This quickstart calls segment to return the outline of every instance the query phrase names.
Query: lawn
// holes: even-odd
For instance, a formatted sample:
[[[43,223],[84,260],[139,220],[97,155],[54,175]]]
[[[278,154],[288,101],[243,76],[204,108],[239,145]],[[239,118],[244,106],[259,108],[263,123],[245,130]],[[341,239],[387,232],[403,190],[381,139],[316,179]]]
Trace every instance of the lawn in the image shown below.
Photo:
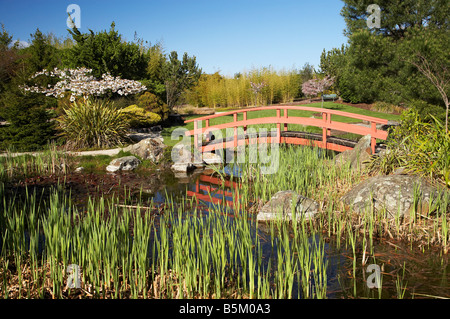
[[[332,102],[324,102],[323,107],[327,109],[330,109],[357,114],[375,117],[384,119],[397,121],[400,119],[400,115],[391,114],[372,111],[352,106],[345,105]],[[166,145],[172,146],[178,143],[178,140],[172,140],[171,135],[174,129],[178,127],[183,127],[189,130],[194,130],[194,123],[191,122],[184,125],[165,128],[162,133],[163,138]],[[272,117],[276,116],[276,110],[263,110],[259,111],[247,112],[247,119],[266,117]],[[322,129],[315,127],[305,127],[300,125],[288,124],[288,130],[293,131],[302,131],[320,133]],[[225,116],[216,118],[210,120],[210,126],[231,122],[234,120],[232,115]],[[315,112],[296,110],[289,110],[289,116],[302,117],[311,117]],[[331,120],[347,123],[357,123],[361,120],[334,115],[333,115]],[[321,108],[321,103],[313,103],[306,105],[300,105],[302,106]],[[259,128],[263,127],[268,129],[277,127],[275,124],[271,125],[266,124],[256,126]],[[186,120],[202,117],[205,115],[192,115],[190,116],[186,116]],[[243,114],[238,114],[238,120],[243,120]],[[346,138],[351,138],[349,134]]]

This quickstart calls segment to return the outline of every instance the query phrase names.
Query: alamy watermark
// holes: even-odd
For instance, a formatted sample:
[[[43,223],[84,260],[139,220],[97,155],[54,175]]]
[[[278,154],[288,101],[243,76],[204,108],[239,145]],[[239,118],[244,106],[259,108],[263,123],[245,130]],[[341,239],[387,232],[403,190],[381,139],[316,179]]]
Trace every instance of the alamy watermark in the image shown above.
[[[70,264],[67,268],[66,272],[68,276],[67,279],[67,283],[66,288],[70,289],[79,288],[81,287],[81,275],[80,268],[78,265],[74,264]]]
[[[81,9],[79,5],[75,4],[71,4],[67,6],[66,12],[67,12],[69,16],[67,18],[66,23],[68,28],[72,29],[75,27],[78,29],[82,28],[81,27]]]
[[[224,163],[237,163],[241,164],[246,163],[260,163],[261,174],[273,174],[278,171],[280,154],[278,141],[280,137],[277,129],[258,128],[258,132],[255,128],[247,128],[246,132],[242,127],[236,128],[227,128],[224,140],[222,130],[218,129],[209,129],[202,133],[201,126],[194,130],[194,135],[197,135],[197,145],[194,145],[194,155],[190,152],[192,144],[192,140],[186,128],[178,128],[173,131],[171,136],[172,140],[180,140],[181,135],[182,140],[173,147],[171,155],[172,161],[176,164],[184,165],[182,164],[202,163],[207,154],[214,151],[215,155],[221,158]],[[205,152],[201,151],[202,146],[207,146],[211,150]],[[208,141],[206,145],[203,145],[203,140]],[[223,149],[223,143],[226,143],[226,149]],[[245,144],[245,138],[249,140]],[[214,136],[213,141],[210,136]],[[248,147],[248,152],[245,151]]]
[[[372,289],[373,288],[381,289],[381,268],[379,265],[373,264],[369,264],[366,270],[367,273],[371,273],[367,278],[366,283],[368,288]]]
[[[381,26],[381,9],[379,5],[375,4],[371,4],[367,7],[366,11],[369,15],[370,14],[367,18],[366,22],[369,29],[378,28],[382,27]]]

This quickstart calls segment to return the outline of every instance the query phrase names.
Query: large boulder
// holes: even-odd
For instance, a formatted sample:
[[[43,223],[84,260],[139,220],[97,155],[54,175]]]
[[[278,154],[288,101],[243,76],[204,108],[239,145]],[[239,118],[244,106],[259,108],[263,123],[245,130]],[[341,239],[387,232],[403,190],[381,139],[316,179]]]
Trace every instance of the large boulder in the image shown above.
[[[161,138],[146,138],[135,144],[129,146],[123,149],[124,152],[128,152],[141,158],[144,160],[150,160],[155,163],[160,162],[164,155],[164,150],[166,147]]]
[[[290,190],[286,191],[278,191],[261,209],[257,215],[257,220],[262,221],[277,220],[279,217],[283,220],[292,220],[292,214],[294,210],[297,220],[304,218],[308,219],[313,217],[319,210],[319,204],[313,200],[309,199]]]
[[[107,165],[106,170],[109,172],[114,172],[122,170],[123,171],[128,171],[133,170],[138,167],[141,162],[139,159],[134,156],[125,156],[127,157],[123,157],[112,160],[108,166]]]
[[[352,207],[353,211],[362,213],[373,204],[375,210],[386,209],[389,217],[402,216],[408,216],[411,210],[417,202],[421,206],[417,209],[426,213],[429,207],[432,207],[433,201],[430,206],[430,200],[435,201],[440,196],[448,196],[448,192],[444,190],[440,190],[430,184],[422,178],[416,176],[399,174],[399,175],[378,176],[370,178],[358,184],[345,194],[341,199],[348,207]]]
[[[352,150],[348,150],[340,153],[335,157],[335,162],[336,166],[340,167],[345,166],[348,162],[351,169],[356,169],[358,168],[363,169],[365,166],[365,162],[369,160],[372,154],[371,145],[371,135],[367,135],[362,137],[355,146]]]

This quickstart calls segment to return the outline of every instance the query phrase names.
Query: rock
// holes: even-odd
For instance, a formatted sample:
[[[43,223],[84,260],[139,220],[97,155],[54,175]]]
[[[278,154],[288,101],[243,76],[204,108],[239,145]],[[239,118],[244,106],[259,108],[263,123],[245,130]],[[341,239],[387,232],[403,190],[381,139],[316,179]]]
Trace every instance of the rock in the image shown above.
[[[208,165],[218,164],[222,164],[223,162],[223,161],[222,157],[218,154],[213,153],[209,152],[204,152],[202,155],[203,162]]]
[[[175,172],[185,172],[190,171],[194,169],[201,169],[205,167],[206,163],[203,161],[201,159],[202,154],[197,154],[197,162],[195,157],[191,151],[191,147],[188,143],[187,145],[182,144],[178,144],[173,147],[172,151],[171,156],[173,162],[172,169]],[[211,161],[215,158],[211,157]]]
[[[84,171],[84,167],[77,167],[75,170],[76,173],[80,173]]]
[[[123,157],[112,160],[106,169],[109,172],[115,172],[121,170],[126,171],[135,169],[141,162],[139,159],[134,156],[125,156],[127,157]]]
[[[308,219],[314,216],[319,211],[319,204],[313,200],[312,200],[300,195],[293,191],[287,190],[289,191],[282,191],[278,192],[272,197],[270,201],[265,204],[258,213],[257,220],[260,221],[277,220],[281,213],[281,219],[292,220],[292,213],[295,208],[296,219],[304,218]]]
[[[146,138],[135,144],[129,146],[123,149],[124,152],[129,152],[134,155],[138,156],[144,160],[150,160],[155,163],[157,163],[163,158],[164,154],[164,150],[166,146],[163,142],[162,138]]]
[[[371,135],[367,135],[362,137],[352,150],[349,150],[342,152],[335,157],[335,163],[339,168],[349,163],[351,169],[356,169],[358,168],[363,169],[365,166],[365,162],[369,160],[372,154],[371,145]]]
[[[195,169],[195,166],[191,163],[174,163],[171,167],[172,170],[177,173],[183,172],[187,172],[191,171]]]
[[[174,164],[171,167],[174,172],[178,173],[183,172],[187,172],[194,169],[195,167],[192,163],[192,158],[191,149],[189,144],[186,145],[182,144],[176,144],[172,149],[171,154],[171,158]]]
[[[390,132],[395,127],[400,125],[400,122],[391,120],[390,121],[389,119],[387,124],[384,124],[379,127],[378,126],[376,127],[382,130]]]
[[[443,193],[420,177],[408,175],[389,175],[387,176],[378,176],[367,179],[354,187],[341,198],[345,204],[352,207],[354,211],[361,213],[373,203],[375,210],[386,209],[390,218],[394,217],[398,214],[401,216],[408,216],[415,203],[414,195],[418,189],[420,207],[418,209],[425,213],[428,211],[430,199],[436,200],[438,196],[442,196]]]

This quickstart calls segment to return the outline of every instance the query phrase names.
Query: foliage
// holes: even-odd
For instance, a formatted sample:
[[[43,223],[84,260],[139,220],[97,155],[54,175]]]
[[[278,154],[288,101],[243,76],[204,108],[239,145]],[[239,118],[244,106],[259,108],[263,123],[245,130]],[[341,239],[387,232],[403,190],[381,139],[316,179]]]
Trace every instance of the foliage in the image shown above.
[[[55,47],[49,44],[49,37],[45,35],[38,29],[37,29],[34,34],[31,34],[32,42],[30,46],[24,49],[23,48],[23,53],[27,55],[27,64],[29,73],[34,73],[42,70],[43,69],[52,69],[58,67],[60,63],[60,59],[59,52]]]
[[[6,31],[4,25],[2,25],[2,30],[0,33],[0,93],[4,90],[5,86],[10,82],[16,73],[20,68],[19,60],[21,60],[18,51],[19,51],[16,45],[11,46],[13,37]]]
[[[387,102],[377,101],[379,102],[375,102],[371,107],[371,110],[378,112],[387,113],[396,113],[401,114],[404,110],[404,108],[403,108]]]
[[[450,32],[447,30],[428,28],[414,28],[407,35],[408,39],[407,44],[403,49],[404,60],[418,69],[432,84],[439,93],[445,106],[446,111],[445,124],[446,131],[448,131],[448,117],[450,104],[448,95],[450,87],[450,57],[448,53],[448,44],[450,41]]]
[[[197,85],[190,90],[185,96],[187,102],[192,105],[200,107],[238,107],[255,105],[255,95],[250,83],[263,83],[266,85],[258,92],[256,104],[261,105],[267,105],[275,103],[285,103],[292,102],[301,96],[301,91],[300,89],[303,77],[309,79],[313,70],[309,69],[297,70],[293,69],[289,70],[282,69],[277,71],[272,68],[253,69],[249,71],[240,73],[232,77],[222,76],[217,72],[213,74],[202,74]]]
[[[344,18],[347,26],[344,33],[349,36],[363,29],[367,29],[367,19],[370,14],[366,10],[369,5],[375,3],[381,8],[380,22],[380,28],[376,28],[371,32],[384,36],[399,39],[405,36],[409,29],[418,26],[428,26],[445,27],[448,23],[448,17],[450,14],[450,8],[446,0],[431,0],[427,1],[407,0],[398,1],[386,0],[381,0],[374,2],[371,0],[343,0],[344,6],[341,11],[341,14]]]
[[[72,149],[81,148],[90,148],[94,147],[98,148],[111,147],[121,145],[125,139],[128,127],[127,122],[121,111],[114,106],[112,102],[96,100],[91,98],[82,103],[74,102],[70,107],[64,108],[64,115],[58,119],[62,131],[62,135],[67,139],[67,147]]]
[[[168,107],[159,97],[152,93],[147,91],[139,96],[138,99],[138,105],[145,110],[151,112],[158,114],[162,120],[166,120],[167,119],[170,112],[169,108]]]
[[[166,58],[164,54],[164,51],[161,44],[155,44],[149,48],[147,55],[148,55],[147,74],[147,78],[156,83],[164,83],[164,66],[166,62]]]
[[[370,169],[380,171],[385,174],[389,174],[397,168],[402,167],[413,173],[423,175],[450,187],[450,134],[445,131],[445,127],[438,119],[434,118],[432,123],[422,121],[419,116],[416,110],[410,109],[402,114],[401,124],[391,132],[387,147],[387,151],[381,156],[375,156],[370,164]]]
[[[431,122],[433,121],[433,117],[437,119],[442,122],[446,121],[445,120],[445,112],[443,108],[439,106],[428,103],[425,101],[419,99],[415,99],[408,103],[408,107],[414,109],[418,114],[422,121],[427,122]]]
[[[153,112],[147,111],[143,108],[136,105],[131,105],[121,110],[122,114],[124,115],[128,122],[129,126],[133,128],[148,127],[157,123],[161,121],[161,116]]]
[[[344,101],[354,103],[371,103],[379,101],[402,106],[415,103],[414,101],[421,100],[431,107],[427,110],[423,109],[422,115],[431,114],[436,117],[440,115],[439,108],[446,107],[445,97],[439,89],[446,82],[445,77],[441,77],[442,81],[429,81],[430,77],[438,77],[443,74],[442,70],[448,69],[448,58],[447,49],[449,40],[448,21],[449,7],[442,0],[428,1],[414,1],[410,0],[399,2],[385,1],[377,2],[381,9],[381,28],[369,29],[366,22],[369,14],[366,10],[368,5],[373,2],[360,0],[345,0],[341,14],[344,16],[347,26],[346,33],[349,42],[341,48],[322,53],[320,66],[323,72],[336,77],[336,88]],[[425,57],[427,62],[435,67],[431,68],[427,75],[413,64],[421,61],[419,57]]]
[[[115,29],[114,21],[109,31],[105,31],[94,33],[91,29],[89,33],[82,34],[76,27],[68,31],[72,36],[76,44],[68,50],[64,60],[67,67],[72,68],[83,67],[91,69],[94,77],[100,78],[102,74],[110,73],[111,75],[134,80],[142,79],[146,77],[147,58],[145,54],[138,43],[128,42],[124,41],[119,33]]]
[[[178,102],[182,93],[192,87],[197,83],[202,71],[197,64],[195,56],[191,57],[185,52],[181,61],[178,59],[178,55],[176,51],[172,51],[169,56],[169,60],[164,65],[163,71],[164,77],[164,81],[166,88],[167,105],[171,111]]]
[[[48,144],[48,142],[55,138],[55,124],[50,115],[46,110],[47,106],[45,97],[34,94],[25,94],[18,89],[10,90],[4,93],[0,102],[0,116],[8,121],[8,125],[0,128],[0,149],[4,150],[12,147],[17,150],[26,151],[32,151],[40,149]]]

